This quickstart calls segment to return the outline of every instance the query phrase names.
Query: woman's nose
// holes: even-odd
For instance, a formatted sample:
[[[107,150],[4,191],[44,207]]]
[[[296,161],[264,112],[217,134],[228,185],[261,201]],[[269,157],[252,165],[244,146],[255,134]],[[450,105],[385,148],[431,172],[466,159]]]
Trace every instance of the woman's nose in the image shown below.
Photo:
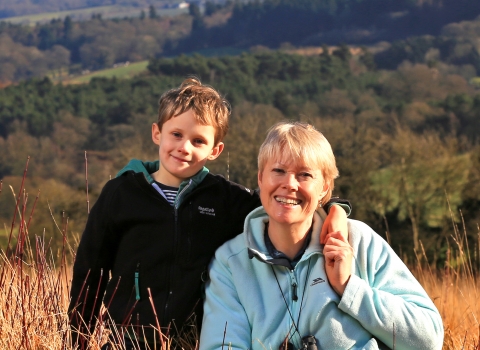
[[[284,186],[285,188],[289,190],[294,191],[298,190],[298,181],[295,175],[296,174],[293,174],[287,173],[285,177]]]

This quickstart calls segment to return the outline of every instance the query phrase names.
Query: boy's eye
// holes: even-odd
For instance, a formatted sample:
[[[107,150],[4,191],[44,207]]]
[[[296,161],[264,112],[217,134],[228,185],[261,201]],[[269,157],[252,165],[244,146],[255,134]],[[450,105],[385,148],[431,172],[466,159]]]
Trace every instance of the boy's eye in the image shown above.
[[[201,144],[205,144],[205,141],[201,139],[196,139],[195,138],[194,143],[199,145]]]
[[[172,134],[174,137],[178,137],[177,138],[182,136],[181,133],[177,132],[172,132]]]

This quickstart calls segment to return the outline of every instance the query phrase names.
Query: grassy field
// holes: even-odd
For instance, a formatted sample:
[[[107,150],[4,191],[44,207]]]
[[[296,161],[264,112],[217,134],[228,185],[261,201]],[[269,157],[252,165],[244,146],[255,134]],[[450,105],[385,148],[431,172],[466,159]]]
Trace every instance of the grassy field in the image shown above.
[[[7,254],[2,250],[0,256],[2,263],[0,285],[0,328],[2,332],[0,339],[0,348],[33,349],[59,349],[72,350],[78,347],[71,342],[71,332],[69,326],[69,317],[67,313],[71,266],[67,265],[65,256],[73,255],[74,249],[65,245],[60,256],[60,262],[55,265],[44,241],[39,239],[34,243],[27,240],[23,240],[23,247],[18,245],[15,254]],[[437,270],[428,266],[414,266],[412,270],[437,306],[442,316],[445,330],[444,350],[480,349],[480,337],[478,320],[480,316],[480,305],[478,301],[479,286],[468,259],[463,259],[463,264],[441,270]],[[179,339],[165,339],[163,349],[179,348],[170,344],[181,342],[181,349],[198,349],[198,334],[195,330]],[[107,340],[110,330],[106,328],[105,322],[99,322],[93,334],[88,335],[89,349],[99,349]],[[455,249],[456,258],[462,258],[461,249]],[[65,235],[66,227],[62,226],[58,229]],[[103,320],[107,320],[109,316],[105,315]],[[114,348],[121,350],[122,346]]]
[[[63,84],[80,84],[89,83],[92,78],[111,78],[115,77],[119,79],[127,79],[142,73],[146,71],[149,61],[142,61],[140,62],[125,64],[119,64],[119,66],[90,73],[80,76],[69,79],[63,79]]]
[[[4,18],[0,19],[0,21],[10,22],[14,24],[33,25],[48,22],[53,19],[62,19],[69,15],[75,21],[89,20],[93,14],[101,14],[103,18],[139,17],[142,9],[137,7],[116,5],[112,5],[110,6],[103,6],[72,10],[37,14]],[[188,13],[188,9],[157,9],[157,14],[161,16],[175,16],[182,13]],[[148,9],[143,9],[148,14]]]
[[[71,261],[76,249],[76,243],[70,244],[73,240],[69,239],[68,220],[61,219],[56,222],[57,231],[63,238],[63,244],[57,252],[50,252],[48,239],[44,237],[29,238],[28,230],[30,219],[34,212],[29,213],[25,212],[26,199],[18,196],[18,203],[13,212],[17,213],[12,220],[12,224],[5,224],[4,230],[10,236],[8,246],[3,246],[0,251],[0,327],[2,335],[0,339],[0,349],[62,349],[69,350],[78,349],[77,344],[72,344],[72,338],[67,311],[71,276]],[[478,272],[480,239],[480,228],[478,234],[479,240],[476,244],[474,257],[469,256],[465,230],[454,225],[452,229],[452,237],[455,242],[448,250],[445,268],[440,269],[421,263],[410,267],[412,271],[434,302],[442,316],[445,330],[443,350],[461,350],[465,349],[480,350],[480,329],[479,325],[480,313]],[[163,338],[162,348],[167,350],[175,348],[190,349],[198,349],[198,332],[193,328],[190,332],[176,339]],[[109,316],[105,314],[97,325],[93,333],[87,335],[88,349],[98,350],[102,344],[106,342],[111,329],[107,329],[105,323]],[[23,193],[24,181],[23,182],[15,193]],[[114,334],[119,334],[121,330],[113,329]],[[4,195],[1,190],[2,186],[0,181],[0,195]]]

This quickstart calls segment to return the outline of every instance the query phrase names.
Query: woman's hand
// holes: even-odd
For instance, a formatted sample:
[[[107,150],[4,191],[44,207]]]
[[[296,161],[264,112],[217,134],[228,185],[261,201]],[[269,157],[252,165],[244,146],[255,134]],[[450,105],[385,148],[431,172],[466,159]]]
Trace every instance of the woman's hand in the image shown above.
[[[326,242],[324,247],[325,267],[328,279],[330,284],[337,294],[342,296],[350,278],[351,274],[353,254],[353,250],[348,241],[340,231],[334,231],[336,232],[331,232],[326,235]]]
[[[320,236],[320,243],[325,245],[327,238],[326,240],[327,233],[332,232],[340,231],[347,241],[348,239],[348,233],[347,216],[345,210],[341,206],[337,205],[332,205],[329,210],[328,216],[326,217],[324,222],[322,228]]]

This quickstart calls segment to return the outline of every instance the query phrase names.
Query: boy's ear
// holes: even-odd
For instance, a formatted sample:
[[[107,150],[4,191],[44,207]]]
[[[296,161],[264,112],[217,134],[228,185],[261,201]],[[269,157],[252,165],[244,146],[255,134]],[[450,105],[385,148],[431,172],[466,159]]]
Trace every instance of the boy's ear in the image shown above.
[[[160,145],[161,133],[161,132],[157,123],[153,123],[152,126],[152,140],[156,145]]]
[[[222,152],[224,148],[224,144],[223,142],[219,142],[212,150],[210,155],[206,158],[209,160],[215,160]]]

